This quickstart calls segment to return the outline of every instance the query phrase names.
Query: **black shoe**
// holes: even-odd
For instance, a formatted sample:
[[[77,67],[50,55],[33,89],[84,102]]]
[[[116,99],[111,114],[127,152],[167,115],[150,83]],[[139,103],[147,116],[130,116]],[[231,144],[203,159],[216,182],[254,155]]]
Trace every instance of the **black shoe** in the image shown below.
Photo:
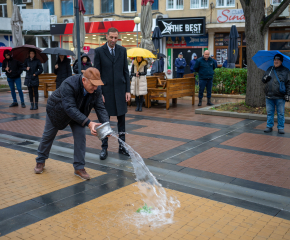
[[[139,102],[139,96],[137,97],[136,95],[135,99],[136,107],[135,111],[139,111],[139,104],[140,100]]]
[[[10,106],[9,104],[9,107],[17,107],[18,105],[18,103],[17,102],[13,102]]]
[[[119,147],[119,153],[125,155],[126,156],[130,156],[129,152],[123,147]]]
[[[107,149],[102,149],[100,155],[100,160],[105,160],[107,157],[108,156]]]
[[[31,104],[30,110],[33,110],[34,108],[34,103],[32,101]]]
[[[199,101],[198,106],[202,106],[202,98],[200,98]]]
[[[269,133],[272,132],[272,128],[268,128],[268,126],[264,131],[265,133]]]
[[[284,129],[278,129],[278,133],[281,134],[285,134],[285,133]]]
[[[21,107],[24,108],[26,108],[26,106],[24,102],[22,104],[21,102]]]
[[[34,106],[34,109],[32,110],[37,110],[38,108],[38,103],[36,102]]]
[[[211,103],[211,99],[209,97],[208,100],[207,105],[209,106],[213,106],[215,104]]]
[[[140,96],[139,102],[139,106],[138,111],[141,112],[142,112],[143,98],[143,96]]]

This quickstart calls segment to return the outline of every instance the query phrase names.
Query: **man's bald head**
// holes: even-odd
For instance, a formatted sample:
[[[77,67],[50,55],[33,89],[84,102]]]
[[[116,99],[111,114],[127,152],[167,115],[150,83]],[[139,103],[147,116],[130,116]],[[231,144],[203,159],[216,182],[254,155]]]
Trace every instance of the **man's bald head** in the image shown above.
[[[210,51],[208,50],[207,49],[204,53],[204,58],[207,60],[210,56]]]

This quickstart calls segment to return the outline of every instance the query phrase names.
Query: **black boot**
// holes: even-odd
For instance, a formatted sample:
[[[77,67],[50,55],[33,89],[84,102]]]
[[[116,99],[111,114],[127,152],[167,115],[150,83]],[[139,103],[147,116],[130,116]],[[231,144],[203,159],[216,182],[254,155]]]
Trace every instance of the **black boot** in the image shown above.
[[[32,101],[31,104],[30,110],[33,110],[34,108],[34,103]]]
[[[199,98],[199,101],[198,106],[202,106],[202,98]]]
[[[37,110],[38,108],[38,102],[36,102],[34,106],[34,110]]]
[[[140,96],[139,101],[139,109],[138,107],[139,112],[142,112],[143,98],[144,100],[143,96],[144,95]]]
[[[208,98],[207,105],[209,106],[213,106],[215,104],[211,103],[211,100],[212,99]]]
[[[140,100],[139,96],[135,96],[136,107],[135,111],[139,111],[139,104]]]

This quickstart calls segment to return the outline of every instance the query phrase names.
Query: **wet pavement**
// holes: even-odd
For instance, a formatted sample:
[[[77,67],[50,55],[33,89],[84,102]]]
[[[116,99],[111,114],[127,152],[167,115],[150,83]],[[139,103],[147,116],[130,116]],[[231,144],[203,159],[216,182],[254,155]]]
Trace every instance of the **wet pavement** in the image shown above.
[[[191,105],[191,100],[182,99],[167,111],[163,102],[137,113],[134,106],[128,108],[126,120],[126,142],[134,148],[142,157],[150,170],[166,190],[168,195],[178,199],[181,206],[175,211],[174,222],[157,227],[141,219],[136,210],[143,205],[136,183],[130,159],[118,154],[118,142],[111,137],[109,141],[109,158],[104,161],[99,160],[101,142],[87,131],[87,141],[86,168],[92,179],[85,182],[73,174],[73,139],[70,127],[58,132],[43,174],[37,175],[33,173],[37,147],[44,128],[46,100],[41,93],[38,111],[29,110],[27,93],[25,96],[27,108],[8,108],[12,97],[7,93],[0,93],[0,191],[0,239],[228,239],[290,239],[290,182],[289,175],[290,163],[290,125],[285,126],[286,135],[279,135],[276,128],[271,134],[264,134],[263,129],[266,125],[263,121],[204,115],[195,115],[194,111],[196,107]],[[116,118],[112,116],[111,125],[116,130]],[[93,111],[89,119],[97,121],[96,115]]]

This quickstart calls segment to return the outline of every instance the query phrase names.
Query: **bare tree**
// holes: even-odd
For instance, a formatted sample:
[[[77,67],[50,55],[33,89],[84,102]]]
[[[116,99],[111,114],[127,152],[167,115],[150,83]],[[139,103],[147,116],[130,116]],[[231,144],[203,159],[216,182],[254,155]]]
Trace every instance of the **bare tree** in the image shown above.
[[[247,45],[247,64],[248,68],[247,81],[246,100],[246,104],[253,107],[259,107],[265,105],[265,101],[264,86],[261,81],[264,71],[258,69],[252,59],[252,57],[260,50],[265,50],[264,42],[264,38],[267,31],[271,23],[273,23],[284,10],[289,6],[290,0],[283,0],[277,8],[269,16],[265,17],[265,1],[261,0],[240,0],[243,8],[245,19],[245,33]]]

